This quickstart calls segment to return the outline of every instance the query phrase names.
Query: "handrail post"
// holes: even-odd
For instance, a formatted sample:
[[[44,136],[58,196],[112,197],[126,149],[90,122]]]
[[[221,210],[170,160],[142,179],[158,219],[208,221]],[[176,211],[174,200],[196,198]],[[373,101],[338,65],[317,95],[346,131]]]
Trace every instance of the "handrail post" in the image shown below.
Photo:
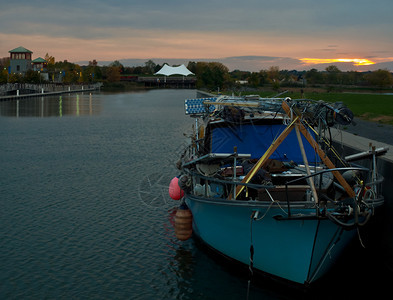
[[[288,184],[287,180],[285,184],[286,196],[287,200],[288,212],[288,217],[291,217],[290,203],[288,191]]]
[[[237,146],[234,146],[234,157],[233,174],[233,179],[234,185],[233,190],[234,196],[234,200],[236,200],[236,177],[237,173],[236,175],[237,169]]]

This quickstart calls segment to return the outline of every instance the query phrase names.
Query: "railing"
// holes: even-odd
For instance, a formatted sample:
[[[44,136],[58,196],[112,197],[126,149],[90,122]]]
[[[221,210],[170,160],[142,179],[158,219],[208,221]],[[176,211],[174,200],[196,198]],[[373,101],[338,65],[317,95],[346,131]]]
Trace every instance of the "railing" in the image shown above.
[[[18,83],[8,83],[6,84],[0,85],[0,95],[6,95],[18,90],[22,94],[30,93],[34,94],[35,93],[44,93],[63,92],[79,90],[85,90],[98,89],[103,83],[85,84],[72,85],[54,84],[40,84]]]

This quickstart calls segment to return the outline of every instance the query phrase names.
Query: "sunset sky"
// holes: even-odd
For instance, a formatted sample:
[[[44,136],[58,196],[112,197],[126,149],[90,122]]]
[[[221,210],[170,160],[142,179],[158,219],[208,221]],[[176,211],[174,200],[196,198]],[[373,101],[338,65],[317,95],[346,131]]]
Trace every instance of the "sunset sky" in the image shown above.
[[[100,63],[126,59],[139,59],[143,61],[150,59],[181,59],[186,63],[190,60],[221,60],[231,68],[255,71],[274,65],[284,69],[309,69],[320,64],[340,62],[356,68],[364,62],[366,70],[379,63],[393,71],[393,0],[361,0],[276,0],[272,1],[260,0],[227,1],[209,0],[190,1],[186,0],[131,0],[49,1],[37,0],[31,1],[2,1],[0,11],[0,57],[10,56],[8,51],[21,46],[33,51],[33,58],[44,57],[47,52],[58,61],[82,62],[95,59]]]

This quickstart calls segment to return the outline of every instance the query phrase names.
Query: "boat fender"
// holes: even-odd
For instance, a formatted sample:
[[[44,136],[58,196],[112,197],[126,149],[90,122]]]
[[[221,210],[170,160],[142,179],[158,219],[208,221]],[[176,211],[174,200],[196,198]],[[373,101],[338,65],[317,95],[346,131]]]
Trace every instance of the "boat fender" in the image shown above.
[[[184,241],[189,239],[192,235],[192,215],[191,211],[185,203],[182,203],[178,209],[177,209],[175,217],[175,227],[174,225],[176,238],[181,241]]]
[[[168,191],[170,196],[173,200],[179,200],[184,196],[184,192],[180,187],[178,183],[179,179],[178,177],[174,177],[170,182]]]

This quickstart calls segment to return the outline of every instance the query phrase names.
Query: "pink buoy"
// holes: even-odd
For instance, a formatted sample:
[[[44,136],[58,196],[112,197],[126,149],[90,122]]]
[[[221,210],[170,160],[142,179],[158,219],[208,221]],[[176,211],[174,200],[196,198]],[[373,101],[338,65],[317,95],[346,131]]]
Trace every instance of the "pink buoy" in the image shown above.
[[[174,200],[180,200],[184,195],[184,191],[179,187],[178,182],[179,179],[176,177],[174,177],[171,181],[169,185],[169,193],[170,197]]]

